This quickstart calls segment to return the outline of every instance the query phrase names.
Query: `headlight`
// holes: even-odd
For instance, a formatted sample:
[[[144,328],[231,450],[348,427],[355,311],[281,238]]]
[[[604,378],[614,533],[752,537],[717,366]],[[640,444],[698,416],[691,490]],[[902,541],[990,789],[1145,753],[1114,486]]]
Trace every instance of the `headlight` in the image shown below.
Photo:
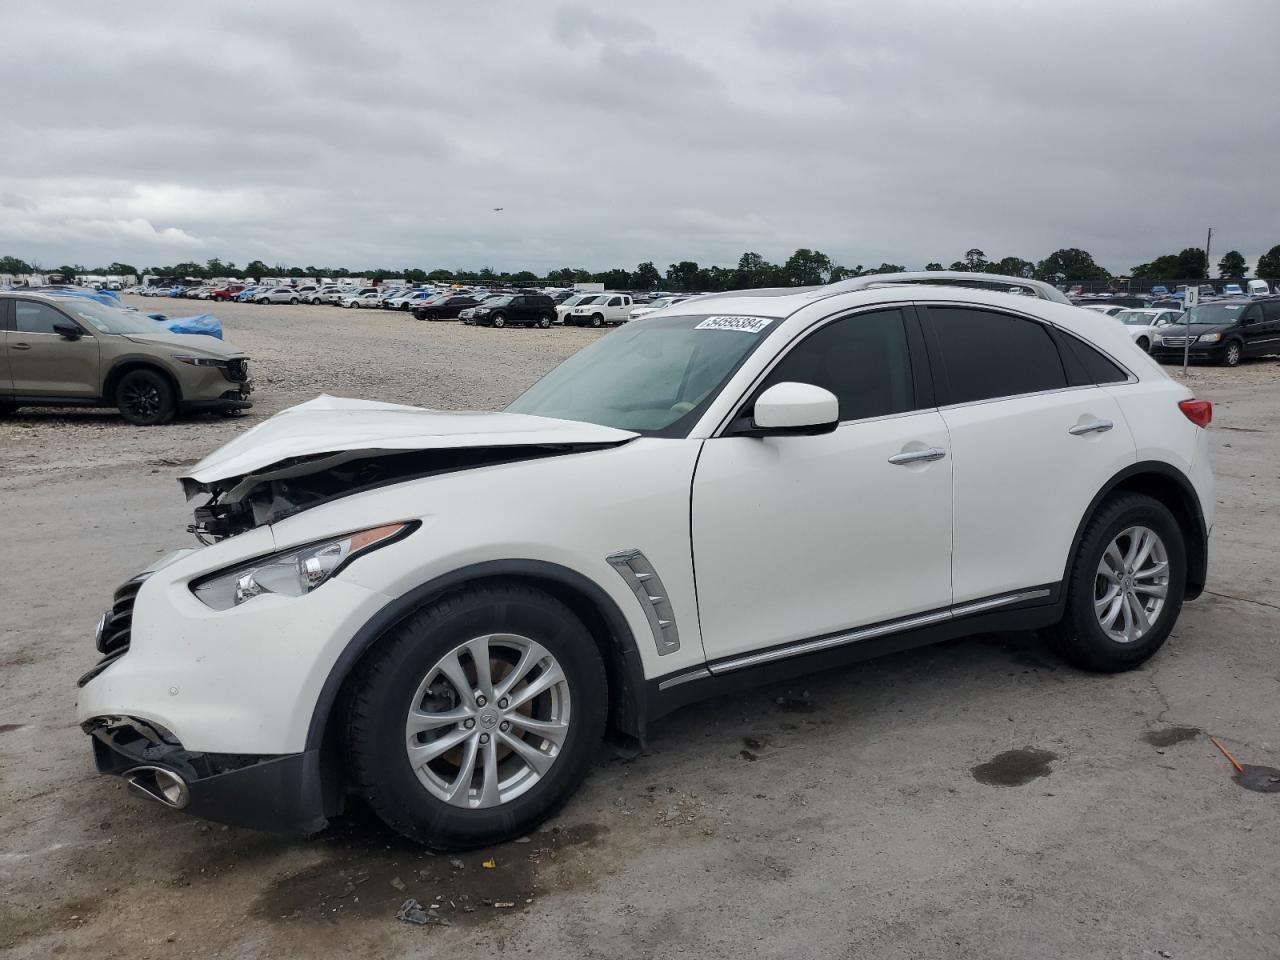
[[[298,598],[319,587],[357,557],[402,538],[419,525],[415,521],[386,525],[311,544],[268,556],[214,574],[192,583],[192,590],[201,601],[214,610],[228,610],[262,594],[274,594]]]
[[[200,366],[221,367],[227,364],[226,359],[216,358],[211,358],[183,355],[172,355],[173,359],[193,365]]]
[[[1210,333],[1202,335],[1197,338],[1197,342],[1204,343],[1218,343],[1222,338],[1222,333]]]

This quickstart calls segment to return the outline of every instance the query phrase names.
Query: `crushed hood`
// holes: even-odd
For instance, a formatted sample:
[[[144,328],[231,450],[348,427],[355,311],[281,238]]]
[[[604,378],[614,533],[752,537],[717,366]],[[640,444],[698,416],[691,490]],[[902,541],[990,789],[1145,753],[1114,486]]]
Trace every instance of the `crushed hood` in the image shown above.
[[[324,396],[289,408],[242,434],[194,466],[180,481],[189,499],[201,493],[210,495],[207,504],[197,509],[192,531],[203,539],[226,537],[339,497],[389,483],[522,460],[565,455],[619,445],[639,436],[632,432],[588,423],[501,412],[447,412],[387,403]]]
[[[284,461],[319,455],[363,451],[396,452],[437,449],[558,445],[609,445],[635,438],[636,433],[593,424],[503,412],[447,412],[403,405],[322,395],[316,399],[288,408],[236,438],[196,464],[182,480],[206,485],[254,472]]]

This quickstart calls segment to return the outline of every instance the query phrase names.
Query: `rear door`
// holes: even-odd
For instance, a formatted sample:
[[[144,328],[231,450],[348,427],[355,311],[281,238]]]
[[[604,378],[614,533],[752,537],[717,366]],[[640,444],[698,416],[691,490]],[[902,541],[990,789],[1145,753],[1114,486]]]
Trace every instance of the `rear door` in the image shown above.
[[[12,301],[10,328],[5,334],[9,368],[14,394],[44,397],[92,398],[99,396],[99,344],[93,333],[51,305],[31,300],[16,299]],[[83,333],[79,339],[71,340],[54,331],[55,325],[78,327]]]
[[[1280,300],[1269,300],[1253,306],[1260,311],[1260,319],[1256,322],[1252,340],[1252,355],[1257,356],[1280,353]]]
[[[921,306],[942,418],[949,434],[954,474],[953,586],[957,605],[1041,588],[1061,582],[1077,526],[1095,495],[1111,477],[1135,460],[1134,442],[1116,400],[1098,384],[1128,382],[1128,372],[1082,341],[1031,316],[989,308],[935,303]]]

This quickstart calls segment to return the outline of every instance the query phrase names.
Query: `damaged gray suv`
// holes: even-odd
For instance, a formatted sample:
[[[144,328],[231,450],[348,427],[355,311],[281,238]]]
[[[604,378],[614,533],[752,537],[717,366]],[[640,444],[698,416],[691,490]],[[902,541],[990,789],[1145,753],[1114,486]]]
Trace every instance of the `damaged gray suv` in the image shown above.
[[[0,293],[0,416],[23,406],[115,406],[128,423],[149,426],[170,422],[179,411],[213,411],[232,413],[252,406],[247,354],[212,336],[170,333],[153,319],[135,311],[106,305],[85,297],[12,291]]]

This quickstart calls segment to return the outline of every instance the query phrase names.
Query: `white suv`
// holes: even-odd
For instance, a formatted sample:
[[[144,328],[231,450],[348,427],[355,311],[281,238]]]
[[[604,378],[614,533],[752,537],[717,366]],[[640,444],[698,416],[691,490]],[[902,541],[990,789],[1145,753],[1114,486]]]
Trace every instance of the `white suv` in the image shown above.
[[[279,413],[210,455],[182,479],[188,496],[204,495],[194,529],[206,546],[172,555],[122,585],[97,634],[103,659],[80,680],[78,719],[93,740],[97,765],[160,803],[214,819],[278,830],[315,832],[356,793],[398,832],[440,849],[485,844],[524,834],[563,804],[587,772],[603,738],[642,743],[649,723],[690,700],[978,631],[1041,629],[1070,662],[1102,672],[1132,669],[1157,652],[1184,603],[1203,590],[1214,499],[1206,432],[1212,408],[1166,375],[1112,319],[1072,307],[1049,285],[981,276],[972,283],[1021,284],[1040,299],[970,286],[968,274],[865,277],[807,290],[699,297],[600,339],[553,370],[502,413],[454,413],[323,397]]]
[[[259,304],[282,303],[298,304],[300,300],[299,292],[294,288],[286,286],[279,286],[257,293],[253,297],[254,302]]]

